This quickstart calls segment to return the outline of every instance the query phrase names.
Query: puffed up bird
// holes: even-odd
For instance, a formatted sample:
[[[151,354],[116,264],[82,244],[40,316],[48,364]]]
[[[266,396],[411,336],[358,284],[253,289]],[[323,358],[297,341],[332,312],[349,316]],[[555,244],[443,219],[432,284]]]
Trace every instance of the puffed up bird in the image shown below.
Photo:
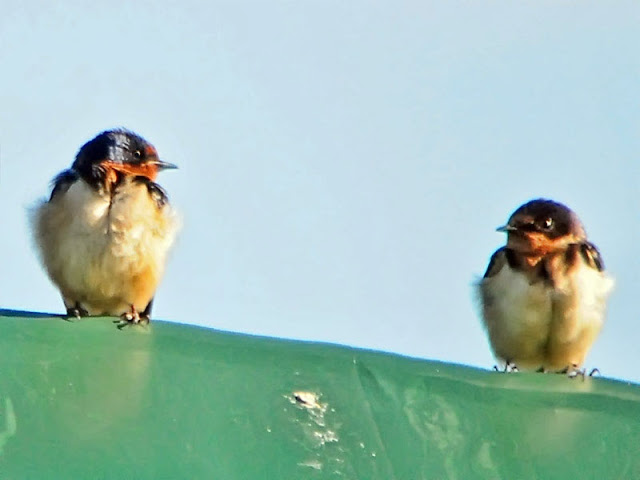
[[[511,216],[507,224],[497,230],[507,233],[507,244],[493,253],[483,279],[479,283],[479,291],[482,304],[482,319],[487,331],[491,347],[496,357],[505,364],[505,371],[514,366],[521,370],[529,370],[584,374],[582,366],[586,356],[601,329],[604,320],[607,300],[614,284],[613,279],[604,272],[604,264],[596,247],[588,241],[584,228],[576,214],[563,204],[551,200],[535,199],[521,206]]]
[[[175,239],[178,223],[165,192],[155,181],[159,171],[178,167],[159,159],[156,149],[139,135],[124,129],[105,130],[81,147],[72,166],[55,177],[49,200],[42,201],[34,210],[32,220],[36,246],[49,277],[60,291],[69,317],[81,317],[89,315],[106,315],[121,316],[121,325],[149,321],[155,292],[162,277],[168,253]]]

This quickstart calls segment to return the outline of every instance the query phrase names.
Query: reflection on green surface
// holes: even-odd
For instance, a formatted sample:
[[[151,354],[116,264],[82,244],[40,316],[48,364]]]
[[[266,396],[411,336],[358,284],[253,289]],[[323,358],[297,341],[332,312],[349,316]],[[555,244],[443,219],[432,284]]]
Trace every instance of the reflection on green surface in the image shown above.
[[[506,374],[339,347],[245,336],[156,321],[147,328],[116,329],[110,319],[94,318],[72,323],[56,318],[0,311],[0,468],[1,478],[154,478],[287,479],[567,479],[640,478],[640,388],[606,379],[570,380],[563,376],[535,374]]]
[[[14,408],[11,399],[8,397],[4,399],[4,408],[0,414],[0,418],[4,418],[5,424],[5,428],[0,431],[0,455],[4,452],[4,448],[9,439],[14,436],[17,430],[17,421]]]

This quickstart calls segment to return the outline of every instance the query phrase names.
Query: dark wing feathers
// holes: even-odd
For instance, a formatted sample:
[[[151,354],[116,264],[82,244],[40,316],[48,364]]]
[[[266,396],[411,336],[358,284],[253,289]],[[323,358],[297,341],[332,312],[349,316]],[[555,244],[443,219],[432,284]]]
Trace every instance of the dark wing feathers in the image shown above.
[[[503,267],[508,261],[507,256],[507,247],[501,247],[493,253],[491,257],[486,271],[483,278],[488,278],[493,276],[497,274]]]
[[[585,261],[590,267],[600,271],[604,271],[604,263],[596,246],[589,242],[585,242],[580,245],[580,252],[582,256]]]
[[[56,176],[52,182],[53,186],[51,194],[49,201],[52,201],[56,195],[66,192],[73,183],[78,180],[79,176],[74,170],[70,169],[65,170]]]
[[[143,176],[138,176],[134,178],[134,181],[139,182],[145,184],[148,190],[149,194],[153,199],[159,209],[164,207],[168,202],[168,197],[166,191],[159,185],[148,178]]]

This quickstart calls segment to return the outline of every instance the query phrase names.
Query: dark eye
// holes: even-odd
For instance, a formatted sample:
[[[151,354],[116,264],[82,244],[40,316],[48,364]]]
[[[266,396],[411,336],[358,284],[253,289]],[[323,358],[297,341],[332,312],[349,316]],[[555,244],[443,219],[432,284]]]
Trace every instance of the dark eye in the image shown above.
[[[553,219],[551,217],[547,217],[542,223],[543,228],[547,230],[549,230],[553,227],[554,223]]]
[[[139,150],[137,150],[133,152],[133,154],[134,158],[139,159],[143,158],[142,157],[142,152]]]

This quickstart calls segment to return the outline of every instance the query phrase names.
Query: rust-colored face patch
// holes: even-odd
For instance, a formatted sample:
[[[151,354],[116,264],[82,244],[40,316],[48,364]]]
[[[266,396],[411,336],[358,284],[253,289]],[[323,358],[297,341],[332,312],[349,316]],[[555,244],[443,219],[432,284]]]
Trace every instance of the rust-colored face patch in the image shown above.
[[[113,183],[114,185],[117,181],[117,175],[116,171],[112,168],[110,168],[108,164],[105,163],[105,171],[106,173],[105,178],[105,182],[109,189]]]
[[[142,176],[148,178],[152,181],[155,181],[158,173],[158,168],[153,162],[139,163],[122,163],[106,161],[101,164],[106,168],[107,174],[107,181],[110,183],[114,183],[117,179],[116,171],[128,176]]]
[[[515,232],[510,232],[508,236],[507,247],[508,247],[526,256],[539,257],[566,249],[569,244],[576,243],[581,239],[572,234],[566,235],[556,238],[550,238],[542,232],[527,232],[517,231]]]

